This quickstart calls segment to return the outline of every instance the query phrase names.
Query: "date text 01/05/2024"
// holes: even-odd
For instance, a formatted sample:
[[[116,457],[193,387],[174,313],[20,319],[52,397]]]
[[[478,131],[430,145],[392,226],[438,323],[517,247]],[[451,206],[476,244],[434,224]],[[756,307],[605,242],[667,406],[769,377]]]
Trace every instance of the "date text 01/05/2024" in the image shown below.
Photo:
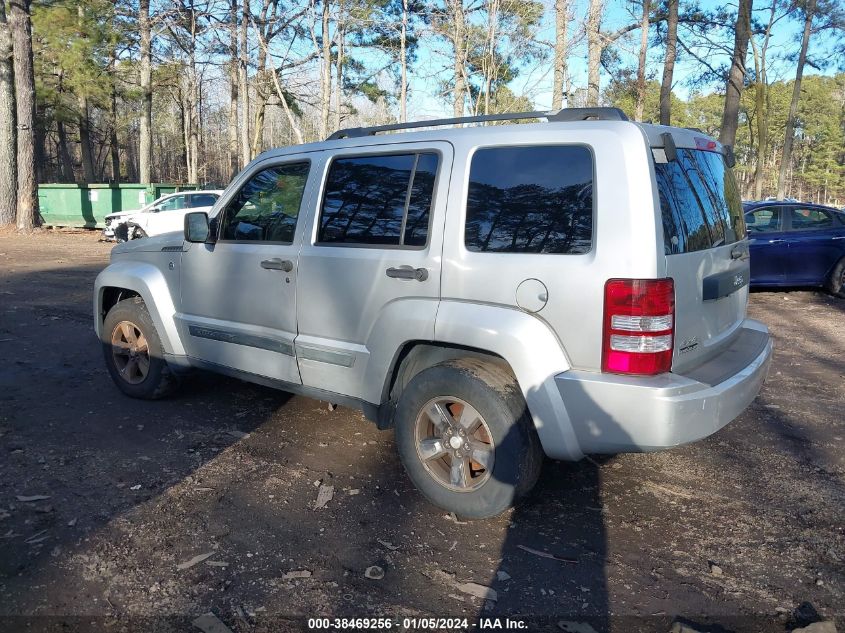
[[[346,631],[367,630],[389,630],[394,629],[407,631],[414,630],[465,631],[470,629],[485,630],[525,630],[529,627],[526,621],[514,618],[481,618],[477,621],[471,621],[467,618],[444,618],[428,617],[416,618],[406,617],[401,619],[385,618],[307,618],[308,630]]]

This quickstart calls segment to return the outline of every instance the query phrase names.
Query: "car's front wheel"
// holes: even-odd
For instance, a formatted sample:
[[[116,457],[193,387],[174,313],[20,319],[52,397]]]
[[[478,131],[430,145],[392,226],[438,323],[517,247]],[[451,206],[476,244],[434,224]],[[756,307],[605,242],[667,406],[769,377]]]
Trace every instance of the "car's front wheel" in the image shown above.
[[[483,518],[495,516],[508,509],[534,486],[539,476],[543,453],[523,398],[511,374],[500,367],[473,359],[461,359],[440,364],[418,373],[403,391],[396,412],[396,439],[400,458],[412,482],[433,504],[464,517]]]
[[[164,397],[174,390],[178,382],[164,359],[162,345],[146,306],[140,297],[133,297],[118,302],[109,311],[105,317],[102,332],[102,347],[107,368],[114,382],[123,393],[134,398],[147,399],[156,399]]]

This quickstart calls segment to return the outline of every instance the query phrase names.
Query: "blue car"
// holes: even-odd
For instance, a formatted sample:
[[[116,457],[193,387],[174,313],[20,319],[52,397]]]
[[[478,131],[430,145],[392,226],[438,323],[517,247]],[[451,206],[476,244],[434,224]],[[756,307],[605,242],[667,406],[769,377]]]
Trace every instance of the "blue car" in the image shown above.
[[[822,286],[838,297],[845,298],[845,214],[833,208],[818,205],[789,202],[762,201],[743,204],[750,246],[751,286]]]

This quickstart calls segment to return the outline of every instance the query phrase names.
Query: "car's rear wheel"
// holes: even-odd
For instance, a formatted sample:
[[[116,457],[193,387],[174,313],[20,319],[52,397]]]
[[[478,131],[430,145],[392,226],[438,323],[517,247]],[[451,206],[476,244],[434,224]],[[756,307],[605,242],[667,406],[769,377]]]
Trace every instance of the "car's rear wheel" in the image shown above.
[[[843,257],[834,268],[828,281],[827,288],[832,294],[840,298],[845,298],[845,257]]]
[[[160,339],[143,300],[138,297],[133,297],[119,302],[110,309],[104,320],[102,335],[103,352],[107,368],[114,382],[123,393],[132,397],[143,399],[158,399],[170,394],[177,385],[177,380],[165,361]]]
[[[523,398],[512,375],[502,368],[472,359],[461,359],[436,365],[417,374],[402,392],[396,413],[396,439],[400,458],[412,482],[433,504],[464,517],[485,518],[498,515],[509,508],[532,488],[539,477],[543,453]]]

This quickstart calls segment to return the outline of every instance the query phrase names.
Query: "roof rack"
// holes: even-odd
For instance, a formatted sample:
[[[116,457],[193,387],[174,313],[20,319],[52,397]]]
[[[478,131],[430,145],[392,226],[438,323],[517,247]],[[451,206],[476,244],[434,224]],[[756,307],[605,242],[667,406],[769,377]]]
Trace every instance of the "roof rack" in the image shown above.
[[[566,108],[555,111],[540,111],[461,117],[418,121],[377,126],[351,128],[338,130],[329,136],[327,140],[373,136],[379,133],[384,132],[407,129],[499,121],[544,118],[551,122],[579,121],[588,120],[612,120],[625,121],[629,120],[623,111],[618,108],[608,107],[590,107],[586,108]]]

